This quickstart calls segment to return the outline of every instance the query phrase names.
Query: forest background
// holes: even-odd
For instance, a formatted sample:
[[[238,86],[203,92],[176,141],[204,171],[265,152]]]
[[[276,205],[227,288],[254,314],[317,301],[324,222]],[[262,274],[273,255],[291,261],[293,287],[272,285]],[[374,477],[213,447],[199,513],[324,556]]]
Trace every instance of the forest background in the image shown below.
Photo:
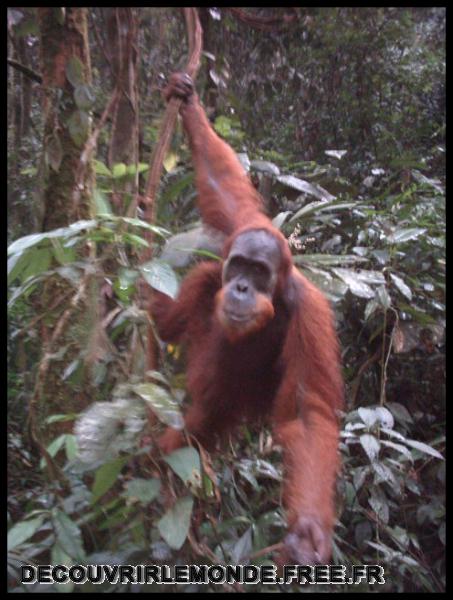
[[[155,340],[146,306],[149,284],[174,297],[183,274],[194,260],[217,257],[200,230],[189,151],[179,125],[169,147],[162,146],[165,106],[160,94],[167,75],[185,68],[192,43],[190,21],[179,8],[8,8],[8,293],[8,574],[10,591],[18,591],[21,564],[206,564],[269,563],[285,528],[279,493],[282,465],[269,431],[248,429],[219,456],[210,457],[189,448],[162,460],[152,446],[161,424],[180,424],[185,385],[182,350]],[[338,514],[333,561],[342,564],[381,564],[385,570],[385,586],[358,586],[365,591],[443,591],[445,577],[445,8],[202,8],[197,10],[203,31],[201,61],[195,84],[217,132],[233,146],[263,197],[270,216],[290,241],[295,264],[329,296],[336,313],[346,387],[346,401],[341,442],[342,470],[338,485]],[[348,591],[348,586],[329,586],[329,591]],[[162,174],[157,150],[164,148]]]

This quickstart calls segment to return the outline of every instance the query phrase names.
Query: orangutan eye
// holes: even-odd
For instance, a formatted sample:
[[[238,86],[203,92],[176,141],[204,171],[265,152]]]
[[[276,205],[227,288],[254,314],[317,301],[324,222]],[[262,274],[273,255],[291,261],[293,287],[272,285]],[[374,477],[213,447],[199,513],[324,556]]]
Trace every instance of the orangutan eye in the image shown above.
[[[268,269],[262,264],[258,263],[254,263],[252,267],[253,272],[255,275],[264,277],[268,275]]]

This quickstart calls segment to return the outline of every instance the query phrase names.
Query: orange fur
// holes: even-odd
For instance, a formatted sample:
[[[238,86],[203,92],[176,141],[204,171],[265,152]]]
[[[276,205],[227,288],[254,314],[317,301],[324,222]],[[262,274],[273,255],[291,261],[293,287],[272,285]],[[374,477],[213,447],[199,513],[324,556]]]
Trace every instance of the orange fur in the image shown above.
[[[215,448],[218,439],[245,418],[253,422],[266,416],[273,427],[276,441],[282,446],[285,470],[283,501],[287,511],[289,531],[279,561],[314,563],[329,560],[334,519],[334,484],[338,466],[338,426],[336,410],[342,406],[343,392],[338,343],[330,307],[322,293],[292,266],[291,255],[286,241],[262,212],[260,199],[231,148],[213,131],[196,95],[188,93],[181,112],[185,129],[188,135],[195,167],[199,206],[204,222],[228,234],[223,254],[226,259],[235,237],[251,228],[263,228],[274,236],[281,248],[281,263],[272,303],[263,295],[259,295],[254,312],[257,317],[241,329],[223,317],[222,265],[218,263],[202,263],[193,269],[183,282],[179,296],[175,301],[161,295],[154,301],[153,312],[161,336],[168,341],[185,341],[188,347],[187,385],[192,401],[186,416],[186,429],[206,447]],[[185,442],[181,434],[166,433],[161,445],[170,449]],[[166,94],[169,98],[181,75],[173,76]]]
[[[255,310],[253,318],[245,324],[243,323],[236,325],[226,318],[223,311],[224,295],[223,287],[216,295],[215,301],[216,305],[215,314],[225,333],[229,341],[233,343],[245,337],[262,329],[274,316],[274,308],[272,303],[267,297],[262,294],[257,294],[257,301],[255,306]]]

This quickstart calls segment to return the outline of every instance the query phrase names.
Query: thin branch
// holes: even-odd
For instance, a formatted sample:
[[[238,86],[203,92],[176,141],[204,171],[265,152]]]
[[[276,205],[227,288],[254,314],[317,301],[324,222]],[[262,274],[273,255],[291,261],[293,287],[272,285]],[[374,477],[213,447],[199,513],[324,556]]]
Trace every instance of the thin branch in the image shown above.
[[[42,85],[42,76],[37,73],[31,69],[20,63],[19,62],[9,58],[7,58],[7,64],[19,71],[30,79]]]
[[[168,151],[170,144],[172,135],[182,101],[176,98],[172,98],[168,104],[166,110],[160,129],[158,138],[159,140],[154,149],[150,162],[150,169],[143,201],[145,206],[145,212],[144,219],[149,223],[155,223],[155,200],[160,181],[164,159]],[[195,8],[184,8],[184,14],[186,22],[189,48],[189,59],[185,70],[194,80],[198,71],[200,64],[202,40],[202,30],[198,15]],[[144,251],[143,257],[144,261],[152,257],[152,232],[149,232],[148,240],[150,244],[149,248]]]
[[[81,300],[85,295],[87,284],[90,276],[86,275],[82,281],[76,293],[73,297],[68,308],[63,313],[56,325],[49,341],[44,348],[43,356],[39,364],[35,387],[29,405],[29,420],[31,437],[37,446],[47,465],[51,478],[59,481],[63,488],[67,489],[69,485],[65,475],[50,455],[43,443],[41,433],[37,411],[43,391],[44,385],[51,362],[54,357],[53,348],[68,324],[71,316]]]
[[[283,26],[299,18],[299,15],[296,7],[293,7],[293,14],[286,13],[275,16],[267,16],[255,15],[248,13],[240,7],[227,7],[226,9],[231,13],[239,20],[257,29],[265,31],[277,30]]]
[[[79,204],[83,181],[87,165],[93,153],[97,146],[97,139],[107,119],[114,110],[120,96],[120,91],[119,87],[116,87],[112,94],[110,99],[99,121],[86,142],[80,157],[73,190],[73,202],[74,214],[77,214],[77,208]]]
[[[156,197],[161,177],[164,159],[168,151],[179,110],[182,101],[173,97],[168,104],[161,125],[157,142],[150,160],[150,168],[144,196],[142,199],[145,210],[144,219],[149,223],[154,224],[156,213]],[[200,65],[202,45],[202,30],[196,7],[184,7],[184,16],[186,21],[189,55],[186,71],[194,80]],[[147,370],[153,370],[156,366],[156,351],[153,333],[151,329],[148,336],[147,363]],[[143,252],[141,256],[142,262],[151,259],[153,250],[153,232],[149,231],[146,235],[146,239],[149,245]],[[140,289],[142,306],[147,306],[151,296],[151,288],[143,282]]]
[[[380,352],[378,348],[375,353],[364,362],[359,369],[357,374],[352,385],[351,394],[351,407],[355,407],[357,396],[359,391],[362,378],[366,370],[375,362],[379,361]]]

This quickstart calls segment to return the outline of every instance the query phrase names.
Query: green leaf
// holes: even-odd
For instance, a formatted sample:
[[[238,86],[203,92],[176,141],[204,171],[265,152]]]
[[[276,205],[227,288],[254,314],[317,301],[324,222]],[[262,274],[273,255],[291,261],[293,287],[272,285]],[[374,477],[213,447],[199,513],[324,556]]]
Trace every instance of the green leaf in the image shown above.
[[[39,36],[40,32],[39,26],[36,17],[34,13],[33,16],[27,17],[20,23],[15,27],[14,32],[14,36],[17,38],[22,38],[31,35],[35,36]]]
[[[398,490],[400,486],[399,486],[397,481],[393,473],[389,467],[381,462],[372,461],[371,465],[373,470],[375,474],[374,484],[376,485],[382,482],[388,483],[392,486],[394,490]]]
[[[384,265],[388,263],[390,259],[390,255],[388,251],[386,250],[372,250],[371,253],[381,265]]]
[[[327,156],[336,158],[340,160],[347,152],[347,150],[325,150],[324,152]]]
[[[381,285],[385,284],[385,279],[382,273],[378,271],[366,270],[362,269],[358,270],[342,268],[333,268],[332,271],[335,274],[346,283],[353,294],[359,297],[370,299],[375,297],[375,294],[369,285]]]
[[[67,248],[63,246],[59,238],[51,238],[52,247],[53,251],[53,255],[59,264],[63,266],[71,263],[75,261],[77,257],[77,254],[75,249],[71,247]]]
[[[374,298],[374,292],[367,284],[362,281],[355,271],[348,269],[340,268],[336,268],[332,271],[348,285],[350,291],[356,296],[369,299]]]
[[[363,520],[358,523],[355,527],[354,534],[356,543],[359,548],[363,549],[366,545],[367,541],[373,537],[373,533],[371,525],[369,521],[365,521]]]
[[[29,177],[33,177],[38,173],[38,169],[35,167],[25,167],[25,168],[20,170],[20,174],[23,175],[25,175]]]
[[[235,544],[231,552],[231,562],[234,564],[243,564],[248,561],[249,563],[248,558],[253,548],[252,537],[252,527],[249,527],[245,532],[239,539]]]
[[[373,298],[374,299],[369,300],[365,308],[364,315],[365,321],[367,321],[370,317],[379,307],[379,305],[377,301]]]
[[[66,513],[58,509],[52,509],[52,519],[57,540],[64,552],[74,559],[77,563],[84,562],[85,556],[80,528]]]
[[[253,170],[265,173],[272,176],[276,176],[280,175],[280,170],[278,166],[274,163],[269,161],[259,160],[253,160],[250,162],[250,166]]]
[[[69,225],[69,227],[61,228],[48,232],[47,233],[48,237],[58,237],[62,236],[73,235],[83,230],[89,230],[94,228],[98,226],[98,222],[93,219],[91,220],[83,220],[77,221]]]
[[[384,446],[391,448],[400,453],[412,462],[413,462],[413,457],[411,453],[406,446],[392,442],[388,440],[381,440],[381,444]]]
[[[291,213],[291,211],[286,211],[278,213],[274,218],[273,217],[272,223],[277,229],[281,229],[282,226],[287,219],[288,217]]]
[[[50,424],[58,422],[66,422],[75,420],[78,416],[78,414],[74,413],[70,414],[61,414],[51,415],[45,419],[45,424]]]
[[[31,277],[36,276],[48,270],[51,263],[52,253],[49,248],[38,248],[28,253],[30,261],[23,271],[21,275],[21,280],[24,282],[27,278]]]
[[[398,303],[399,309],[411,315],[415,321],[425,326],[430,325],[437,325],[436,319],[421,309],[405,303]]]
[[[114,231],[106,227],[102,227],[88,234],[87,239],[95,242],[104,243],[118,243],[118,238]],[[127,241],[121,240],[125,243]]]
[[[75,459],[78,453],[78,450],[77,443],[75,435],[71,434],[67,434],[65,440],[65,448],[66,454],[68,461],[71,461]]]
[[[119,179],[123,177],[127,174],[127,167],[125,163],[118,163],[113,166],[112,173],[112,175],[114,179]]]
[[[54,133],[50,139],[47,145],[46,149],[48,162],[51,168],[56,172],[58,172],[60,168],[63,156],[63,150],[61,142],[59,137],[57,133]]]
[[[132,164],[127,166],[127,174],[130,176],[135,176],[137,173],[140,174],[149,170],[149,165],[145,163],[140,163],[136,164]]]
[[[169,231],[161,227],[147,223],[147,222],[137,218],[125,217],[117,217],[118,220],[125,223],[138,227],[150,230],[159,235],[163,237],[170,234]]]
[[[385,286],[386,285],[380,285],[376,290],[375,298],[384,309],[387,310],[391,307],[391,299],[389,295]]]
[[[168,264],[157,259],[154,259],[140,266],[140,270],[144,278],[149,285],[159,291],[173,298],[175,298],[179,287],[178,280],[174,271]]]
[[[68,80],[74,88],[84,83],[84,71],[83,64],[79,58],[74,56],[68,60],[66,67],[66,76]]]
[[[18,252],[9,257],[7,265],[8,281],[9,286],[13,282],[18,278],[29,263],[30,259],[30,256],[28,256],[28,252]],[[25,279],[21,277],[21,282]]]
[[[366,407],[359,407],[358,412],[359,416],[365,425],[370,428],[376,423],[379,417],[375,409]]]
[[[440,459],[444,461],[444,458],[441,453],[440,453],[435,449],[425,443],[414,440],[406,439],[405,442],[407,445],[419,451]]]
[[[397,421],[403,423],[412,423],[413,419],[409,412],[405,406],[399,403],[395,402],[387,402],[386,404],[387,406],[393,414]]]
[[[7,540],[7,549],[10,551],[18,547],[25,541],[31,538],[40,528],[44,520],[44,516],[39,516],[35,518],[17,523],[8,531]]]
[[[129,522],[129,515],[133,516],[137,509],[132,503],[130,506],[121,506],[115,510],[110,514],[108,518],[99,523],[98,528],[101,532],[102,531],[112,530],[112,528],[120,526],[124,526],[124,522]]]
[[[394,418],[392,414],[386,407],[382,406],[378,406],[375,410],[381,424],[384,427],[391,429],[394,427]]]
[[[439,538],[444,546],[446,546],[446,523],[444,522],[440,524],[438,532]]]
[[[401,434],[398,432],[387,428],[382,426],[381,431],[394,438],[397,439],[402,442],[406,442],[406,438]]]
[[[270,463],[262,459],[242,459],[238,465],[238,469],[241,474],[247,478],[247,475],[251,474],[256,482],[255,477],[262,477],[272,479],[277,481],[281,481],[282,477],[275,467]]]
[[[193,447],[183,447],[164,457],[164,460],[182,480],[188,486],[197,488],[201,486],[201,464],[199,454]]]
[[[74,92],[74,99],[77,106],[80,110],[87,111],[91,109],[95,101],[95,97],[93,89],[91,86],[84,84],[77,86]]]
[[[371,468],[368,464],[364,467],[358,467],[355,471],[353,475],[353,497],[355,497],[357,492],[362,486],[365,482],[367,475],[371,472]]]
[[[28,297],[31,292],[35,289],[37,282],[38,284],[41,280],[41,277],[32,278],[26,281],[23,285],[19,287],[14,289],[14,291],[8,301],[8,307],[12,307],[14,304],[21,296]]]
[[[153,501],[159,494],[161,487],[161,483],[159,479],[153,478],[150,479],[136,478],[126,482],[126,488],[123,495],[128,498],[137,499],[142,505],[146,505]]]
[[[88,138],[90,126],[91,121],[89,115],[85,112],[81,110],[75,110],[72,114],[68,121],[68,128],[69,134],[72,140],[77,147],[81,148],[84,144]]]
[[[178,404],[168,391],[159,385],[152,383],[143,383],[132,386],[133,391],[143,399],[157,415],[160,421],[176,429],[182,429],[184,425],[184,421]]]
[[[366,283],[372,285],[385,285],[386,281],[382,271],[372,270],[359,269],[354,272],[358,280]]]
[[[391,161],[389,166],[392,168],[419,168],[423,169],[427,167],[419,161],[412,157],[401,157],[403,158],[394,159]]]
[[[378,439],[374,436],[368,433],[360,435],[360,442],[368,457],[372,463],[377,457],[379,453],[380,447],[380,443]]]
[[[157,526],[162,537],[172,549],[179,550],[185,542],[189,530],[193,504],[193,498],[188,496],[179,499],[172,508],[168,510],[164,516],[158,521]]]
[[[324,205],[335,200],[335,197],[326,190],[317,184],[313,184],[291,175],[284,175],[277,177],[277,181],[291,188],[303,193],[309,194],[318,198]],[[306,214],[306,207],[297,212],[290,220],[292,221]],[[321,202],[317,204],[321,207]]]
[[[136,281],[139,276],[138,270],[125,267],[120,267],[118,274],[118,279],[120,283],[121,288],[124,289],[131,287]]]
[[[411,290],[400,277],[392,273],[390,273],[390,277],[393,282],[395,286],[403,296],[405,296],[410,302],[412,299],[412,292]]]
[[[368,501],[371,507],[378,517],[381,520],[385,523],[388,523],[389,517],[389,509],[388,502],[385,496],[378,487],[372,493],[372,494]]]
[[[94,160],[93,163],[94,168],[96,175],[104,176],[112,178],[112,174],[110,170],[105,164],[98,160]]]
[[[406,228],[404,229],[398,229],[388,236],[387,241],[388,243],[395,244],[402,243],[411,240],[415,239],[426,232],[426,228]]]
[[[440,181],[436,179],[432,179],[427,177],[417,170],[412,170],[412,174],[415,180],[419,183],[427,185],[433,188],[438,192],[443,195],[445,191]],[[424,166],[420,168],[425,168]]]
[[[51,549],[51,564],[56,565],[64,565],[69,568],[74,564],[74,559],[66,553],[58,542],[55,542]],[[64,583],[58,583],[58,591],[65,593],[71,593],[74,589],[75,583],[69,580]]]
[[[227,138],[232,135],[232,120],[225,116],[221,115],[215,119],[214,128],[217,133],[223,137]]]
[[[93,190],[93,197],[95,205],[96,215],[109,215],[113,214],[112,208],[109,201],[104,193],[98,189]]]
[[[317,201],[311,202],[307,204],[300,209],[290,218],[289,222],[293,222],[302,217],[306,218],[311,215],[320,212],[322,208],[333,205],[335,203],[335,199],[329,202],[327,201]]]
[[[169,151],[164,159],[163,164],[163,165],[167,173],[169,173],[174,170],[179,160],[179,155],[175,153],[170,151],[170,153]]]
[[[118,273],[118,277],[114,283],[114,290],[122,302],[128,302],[135,291],[135,282],[140,273],[136,270],[124,267],[120,267]]]
[[[141,237],[137,235],[129,233],[124,233],[122,237],[124,242],[136,247],[149,247],[149,245],[148,241]]]
[[[66,436],[70,434],[62,434],[51,442],[47,447],[47,451],[53,459],[64,446],[66,441]],[[45,468],[46,464],[47,464],[44,458],[41,458],[40,463],[40,467],[41,469]]]
[[[115,483],[122,469],[128,461],[129,457],[119,457],[103,465],[97,469],[92,489],[93,496],[91,502],[93,504],[97,502]]]
[[[294,257],[294,262],[297,264],[310,264],[328,266],[338,265],[357,264],[366,262],[370,259],[351,255],[340,255],[318,254],[302,254]]]
[[[10,244],[8,248],[8,255],[20,252],[32,246],[36,245],[48,237],[48,232],[44,232],[46,233],[33,234],[22,237]]]
[[[59,25],[62,26],[64,25],[66,17],[66,11],[65,7],[54,7],[53,9],[53,13]],[[52,563],[55,564],[59,564],[57,563]]]
[[[222,260],[220,256],[211,252],[207,250],[199,249],[193,249],[195,250],[186,249],[194,255],[199,256],[204,258],[208,258],[214,260],[220,261]],[[185,248],[180,250],[185,251]]]

